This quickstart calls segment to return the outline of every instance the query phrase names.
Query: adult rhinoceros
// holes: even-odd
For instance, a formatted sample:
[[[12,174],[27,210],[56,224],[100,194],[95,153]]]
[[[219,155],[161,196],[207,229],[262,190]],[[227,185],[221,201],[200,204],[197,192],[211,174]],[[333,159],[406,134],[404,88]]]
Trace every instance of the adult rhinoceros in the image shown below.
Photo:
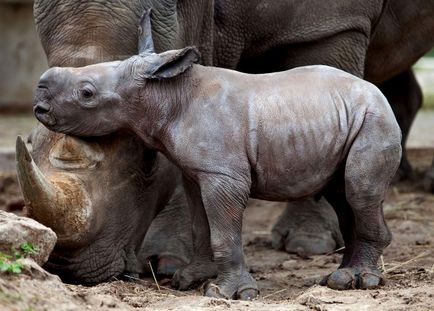
[[[354,1],[338,2],[330,0],[289,1],[175,1],[136,0],[128,2],[114,0],[103,3],[95,1],[80,2],[37,0],[35,4],[35,20],[50,66],[79,66],[126,57],[135,54],[137,49],[137,22],[143,9],[152,6],[155,48],[159,51],[195,44],[201,51],[204,64],[232,68],[250,72],[261,72],[282,70],[302,65],[325,64],[340,68],[359,76],[364,76],[381,86],[386,82],[385,90],[395,89],[386,93],[391,101],[406,137],[411,121],[421,102],[420,90],[409,66],[432,47],[434,40],[434,1]],[[83,238],[84,243],[78,245],[66,235],[53,255],[49,263],[78,281],[100,281],[123,271],[140,273],[137,262],[142,258],[139,248],[127,247],[118,240],[132,240],[137,247],[155,213],[166,204],[174,190],[172,182],[177,180],[177,173],[170,170],[159,173],[164,159],[152,162],[157,156],[150,153],[133,138],[125,134],[103,139],[92,139],[104,156],[102,162],[92,168],[71,168],[53,161],[56,141],[69,138],[49,132],[43,134],[39,132],[34,137],[34,142],[41,134],[46,143],[34,145],[34,154],[41,159],[51,159],[47,165],[41,165],[39,173],[52,183],[59,182],[49,171],[74,178],[61,178],[66,186],[75,178],[90,181],[73,186],[88,191],[88,201],[64,191],[66,199],[71,195],[75,200],[52,198],[31,201],[33,188],[22,182],[23,178],[34,175],[34,170],[20,162],[22,189],[33,217],[48,225],[57,222],[56,230],[62,234],[69,225],[69,218],[64,216],[62,210],[78,210],[87,203],[93,217],[87,233]],[[340,240],[335,217],[327,204],[323,204],[319,214],[313,215],[310,208],[300,209],[291,204],[274,230],[274,244],[287,250],[320,253],[333,249]],[[169,236],[175,219],[179,222],[180,216],[169,216],[168,225],[159,224],[151,234],[157,240]],[[82,150],[93,149],[86,142],[76,139],[74,153],[83,154]],[[135,159],[142,156],[149,157],[152,168],[139,166],[144,162]],[[76,267],[87,264],[90,259],[93,265],[84,273],[78,273]],[[127,172],[147,175],[147,179],[134,181]],[[124,230],[119,218],[134,215],[125,222],[131,230]],[[123,252],[121,258],[114,258],[108,250]],[[97,173],[106,177],[111,182],[98,182]],[[162,188],[154,197],[149,193],[152,187]],[[169,250],[159,249],[159,254],[166,254]],[[313,200],[299,204],[316,204]],[[110,213],[118,222],[110,221]],[[87,158],[79,156],[78,163]],[[187,240],[185,249],[192,246]],[[60,211],[48,213],[51,208]],[[305,221],[292,222],[292,218]],[[97,278],[88,276],[91,271]],[[103,238],[106,234],[114,238]],[[124,155],[126,162],[119,158]]]

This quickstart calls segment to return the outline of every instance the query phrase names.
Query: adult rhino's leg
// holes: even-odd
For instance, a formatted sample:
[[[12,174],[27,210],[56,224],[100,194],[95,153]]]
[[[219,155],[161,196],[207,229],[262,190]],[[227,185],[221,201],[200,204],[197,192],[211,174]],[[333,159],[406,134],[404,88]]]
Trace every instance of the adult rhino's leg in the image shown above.
[[[421,89],[412,70],[411,69],[379,85],[378,86],[390,103],[402,132],[402,137],[403,155],[401,161],[400,167],[395,178],[396,180],[409,179],[412,175],[412,168],[408,160],[406,152],[404,147],[406,143],[411,126],[418,110],[421,109],[423,97]]]
[[[426,174],[424,180],[424,186],[426,190],[431,192],[434,193],[434,158],[433,161],[431,168]]]
[[[301,201],[290,202],[276,224],[274,226],[272,230],[272,244],[275,249],[282,249],[289,253],[296,253],[302,257],[311,255],[328,253],[342,246],[343,242],[339,228],[338,221],[336,214],[330,204],[323,198],[318,201],[312,198]]]
[[[139,254],[139,260],[143,265],[145,271],[149,271],[149,262],[157,266],[157,274],[162,275],[171,276],[181,267],[189,263],[193,255],[193,251],[191,229],[191,220],[184,192],[181,185],[178,185],[174,194],[169,202],[153,221],[147,232]]]

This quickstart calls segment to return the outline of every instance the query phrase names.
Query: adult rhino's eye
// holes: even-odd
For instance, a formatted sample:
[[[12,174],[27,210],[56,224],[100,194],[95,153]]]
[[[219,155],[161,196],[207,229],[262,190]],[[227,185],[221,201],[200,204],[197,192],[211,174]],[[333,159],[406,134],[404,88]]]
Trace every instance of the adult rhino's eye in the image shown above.
[[[81,92],[82,97],[86,99],[88,99],[92,97],[93,97],[93,92],[91,90],[87,89],[82,89]]]

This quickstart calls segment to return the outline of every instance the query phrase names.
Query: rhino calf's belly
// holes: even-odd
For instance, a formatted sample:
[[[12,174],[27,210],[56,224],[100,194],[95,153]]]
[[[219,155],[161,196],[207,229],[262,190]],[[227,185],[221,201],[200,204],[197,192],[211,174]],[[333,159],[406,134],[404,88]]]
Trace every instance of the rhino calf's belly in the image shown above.
[[[346,115],[346,110],[332,106],[324,112],[322,119],[314,118],[307,120],[300,117],[304,122],[295,122],[288,119],[283,127],[266,118],[262,123],[262,130],[255,131],[256,135],[250,140],[258,142],[254,152],[254,160],[250,159],[252,176],[251,196],[260,199],[279,201],[290,201],[316,194],[331,180],[335,173],[345,160],[352,143],[356,138],[365,118],[366,110],[361,104],[361,109],[354,110],[350,116]],[[297,112],[293,117],[297,120]],[[286,106],[291,107],[291,103]]]

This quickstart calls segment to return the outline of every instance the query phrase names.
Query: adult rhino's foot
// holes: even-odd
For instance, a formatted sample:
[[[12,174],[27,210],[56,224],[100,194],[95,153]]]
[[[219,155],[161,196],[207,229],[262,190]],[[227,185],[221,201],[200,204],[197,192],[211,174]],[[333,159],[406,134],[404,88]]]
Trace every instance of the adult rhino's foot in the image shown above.
[[[138,261],[144,263],[144,270],[150,273],[149,268],[148,261],[151,260],[158,275],[167,276],[172,276],[180,268],[186,265],[190,262],[193,255],[193,249],[191,231],[191,223],[190,216],[182,187],[178,186],[170,201],[152,222],[141,245],[138,257]]]
[[[248,300],[252,300],[256,298],[259,294],[259,290],[256,282],[252,276],[244,269],[240,274],[232,274],[227,277],[223,278],[217,278],[217,280],[208,282],[204,287],[204,295],[208,297],[230,299]]]
[[[183,259],[173,256],[167,255],[163,255],[158,258],[157,269],[157,274],[161,276],[161,275],[168,276],[173,276],[177,270],[186,265],[186,263]]]
[[[289,253],[295,253],[303,257],[313,255],[323,254],[331,252],[340,247],[344,244],[339,228],[337,217],[333,209],[327,201],[323,198],[318,201],[311,198],[303,201],[290,202],[282,215],[272,229],[272,244],[275,249],[282,249]]]
[[[173,287],[179,290],[187,290],[198,286],[209,279],[215,277],[217,274],[217,269],[215,263],[207,259],[194,259],[191,263],[177,270],[174,274],[172,280],[172,287]]]
[[[345,268],[341,268],[327,276],[323,278],[320,284],[336,290],[359,289],[371,289],[376,288],[385,284],[385,280],[379,270],[375,268],[361,267],[349,267]]]

